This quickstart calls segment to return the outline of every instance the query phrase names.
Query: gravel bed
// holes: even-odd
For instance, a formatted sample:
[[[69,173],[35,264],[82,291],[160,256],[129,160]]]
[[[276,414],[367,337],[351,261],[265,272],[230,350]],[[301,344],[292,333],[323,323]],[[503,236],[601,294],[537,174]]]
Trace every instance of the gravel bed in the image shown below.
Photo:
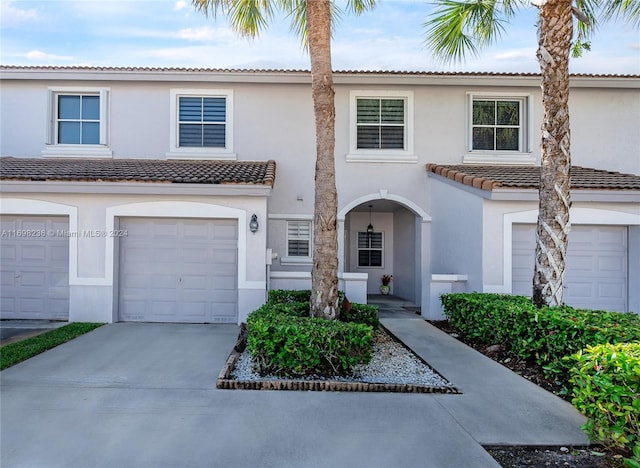
[[[401,344],[395,341],[383,328],[374,334],[373,355],[369,364],[355,366],[353,376],[343,377],[334,377],[329,379],[318,376],[309,376],[297,379],[301,380],[330,380],[343,382],[383,383],[424,385],[434,387],[453,387],[453,385],[438,374]],[[277,376],[261,376],[253,371],[253,364],[250,354],[245,350],[240,356],[230,376],[233,379],[243,381],[285,380]]]

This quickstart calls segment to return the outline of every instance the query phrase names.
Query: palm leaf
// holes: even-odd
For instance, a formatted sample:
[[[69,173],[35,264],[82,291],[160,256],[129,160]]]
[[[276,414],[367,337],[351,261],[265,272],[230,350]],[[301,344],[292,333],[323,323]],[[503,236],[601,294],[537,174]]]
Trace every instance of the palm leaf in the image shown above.
[[[456,0],[438,0],[436,4],[436,8],[423,25],[426,30],[426,46],[433,51],[435,56],[443,61],[462,61],[469,52],[477,56],[480,49],[492,44],[504,32],[504,25],[513,14],[518,3],[514,0],[505,1],[489,0],[460,1]]]

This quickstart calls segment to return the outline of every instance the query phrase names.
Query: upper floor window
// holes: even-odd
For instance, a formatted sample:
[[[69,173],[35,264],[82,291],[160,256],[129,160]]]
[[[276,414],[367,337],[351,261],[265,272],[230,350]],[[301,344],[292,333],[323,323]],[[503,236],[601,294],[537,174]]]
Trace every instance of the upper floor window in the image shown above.
[[[405,99],[357,98],[357,149],[405,149]]]
[[[57,135],[56,142],[60,144],[100,144],[100,96],[83,94],[74,95],[61,94],[57,96],[57,125],[56,123]]]
[[[501,151],[521,151],[522,145],[522,100],[493,99],[482,98],[473,100],[472,123],[472,150]]]
[[[536,163],[529,150],[530,132],[530,95],[523,95],[473,94],[469,93],[469,121],[468,154],[464,157],[464,162],[479,163],[497,163],[530,164]]]
[[[413,93],[409,91],[378,91],[352,91],[350,97],[350,119],[351,125],[350,152],[347,156],[347,161],[358,162],[414,162],[418,159],[413,153]]]
[[[105,88],[72,88],[63,87],[49,89],[49,110],[47,130],[47,147],[42,153],[46,156],[111,157],[112,153],[108,146],[108,100],[109,90]]]
[[[171,116],[170,151],[166,156],[182,158],[192,155],[201,159],[235,159],[232,147],[232,90],[207,90],[171,89]]]

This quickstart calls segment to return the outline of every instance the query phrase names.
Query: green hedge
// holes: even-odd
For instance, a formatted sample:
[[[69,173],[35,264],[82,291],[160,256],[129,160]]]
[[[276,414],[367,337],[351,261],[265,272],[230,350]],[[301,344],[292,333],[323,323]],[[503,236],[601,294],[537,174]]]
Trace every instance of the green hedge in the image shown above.
[[[342,312],[339,320],[350,323],[359,323],[369,325],[375,329],[377,329],[379,325],[378,311],[378,307],[364,304],[351,303],[351,309]]]
[[[370,362],[372,351],[373,329],[378,326],[378,307],[359,304],[351,304],[351,308],[341,314],[340,321],[331,321],[320,318],[309,318],[309,306],[310,291],[270,290],[268,302],[249,315],[247,322],[248,330],[247,345],[259,373],[263,375],[270,374],[293,377],[320,375],[325,376],[348,375],[356,364]],[[344,294],[339,292],[340,302],[344,300]]]
[[[305,317],[309,315],[309,302],[311,290],[269,290],[268,303],[257,310],[277,310],[287,314],[301,317]],[[370,325],[376,330],[379,324],[378,311],[378,307],[364,304],[352,303],[350,310],[342,310],[339,319],[344,322],[364,323]],[[344,300],[344,295],[343,291],[339,291],[339,295],[340,305]]]
[[[269,290],[268,297],[268,303],[280,303],[303,302],[310,302],[311,290],[306,290]],[[344,291],[338,291],[339,303],[341,305],[344,298]]]
[[[467,336],[487,344],[503,344],[521,358],[532,360],[544,368],[547,374],[566,384],[571,363],[564,358],[587,347],[600,344],[628,342],[640,340],[640,316],[633,313],[623,313],[575,309],[569,306],[536,308],[527,297],[495,294],[473,293],[444,294],[442,298],[445,314],[451,323],[458,328]]]
[[[320,318],[301,317],[272,310],[261,310],[250,315],[247,322],[248,328],[248,348],[257,366],[257,370],[261,375],[270,374],[293,377],[320,375],[325,376],[348,375],[356,364],[370,362],[372,350],[373,327],[365,324],[331,321]]]
[[[451,324],[461,330],[467,336],[486,344],[508,343],[516,330],[513,330],[522,322],[522,316],[535,309],[530,299],[522,296],[514,296],[499,294],[475,293],[456,293],[442,295],[441,299],[445,314]]]
[[[600,441],[614,447],[627,448],[633,452],[633,457],[629,462],[629,466],[640,466],[640,342],[621,344],[606,344],[590,347],[573,355],[570,381],[572,385],[573,405],[589,418],[584,428],[592,439]]]

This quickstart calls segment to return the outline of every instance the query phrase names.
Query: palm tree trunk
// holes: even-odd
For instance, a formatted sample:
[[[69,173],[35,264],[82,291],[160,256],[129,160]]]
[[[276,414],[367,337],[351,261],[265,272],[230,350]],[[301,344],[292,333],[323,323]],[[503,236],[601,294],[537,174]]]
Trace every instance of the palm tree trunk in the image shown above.
[[[339,317],[338,301],[337,256],[337,194],[335,180],[335,163],[334,158],[335,136],[335,110],[331,60],[331,19],[330,0],[308,0],[306,7],[308,34],[308,44],[311,62],[312,86],[312,94],[314,106],[316,135],[315,200],[312,282],[310,315],[334,320]]]
[[[533,283],[533,302],[539,306],[548,305],[558,305],[563,303],[563,283],[570,225],[569,213],[570,205],[570,134],[568,101],[569,97],[569,57],[573,30],[571,0],[545,0],[540,6],[540,18],[538,27],[539,45],[537,55],[540,65],[542,77],[542,96],[544,113],[542,127],[541,158],[541,174],[539,194],[539,213],[537,226],[535,264]]]

